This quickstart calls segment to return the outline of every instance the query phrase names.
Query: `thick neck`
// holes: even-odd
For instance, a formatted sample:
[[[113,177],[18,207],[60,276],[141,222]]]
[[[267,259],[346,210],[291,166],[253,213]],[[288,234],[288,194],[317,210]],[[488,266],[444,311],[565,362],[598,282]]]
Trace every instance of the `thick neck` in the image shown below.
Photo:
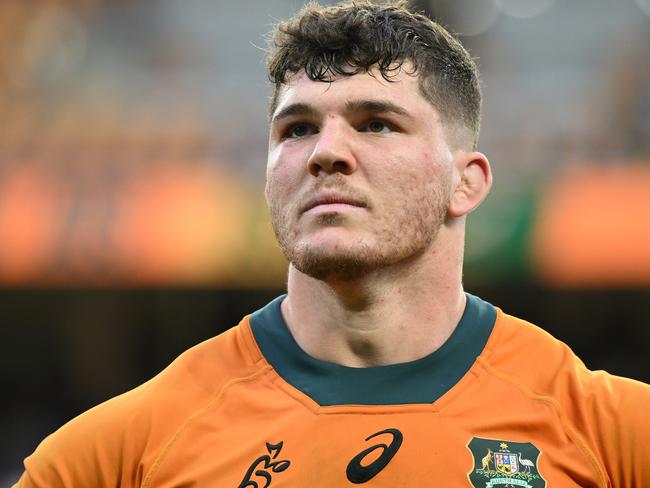
[[[485,347],[495,325],[497,312],[494,306],[466,293],[467,302],[462,318],[450,337],[439,349],[419,360],[382,366],[368,367],[348,367],[316,359],[308,355],[297,344],[281,314],[281,304],[286,298],[285,294],[251,315],[249,323],[256,342],[266,361],[285,382],[309,397],[320,406],[361,405],[394,405],[431,404],[455,387],[473,366]]]
[[[427,252],[402,263],[375,271],[358,280],[343,282],[325,282],[310,277],[290,266],[288,280],[288,297],[282,304],[282,313],[289,329],[300,347],[314,358],[346,366],[357,367],[379,366],[417,360],[437,350],[449,337],[462,316],[466,304],[462,286],[462,249],[463,229],[443,227],[435,242]]]

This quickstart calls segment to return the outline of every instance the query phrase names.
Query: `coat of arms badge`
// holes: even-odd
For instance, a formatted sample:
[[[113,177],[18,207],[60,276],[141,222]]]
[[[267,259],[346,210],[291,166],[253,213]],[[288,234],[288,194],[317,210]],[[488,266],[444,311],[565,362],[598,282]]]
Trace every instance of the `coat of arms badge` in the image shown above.
[[[506,488],[522,487],[527,488],[546,488],[546,483],[537,468],[538,457],[542,452],[531,443],[525,443],[502,440],[473,437],[467,446],[473,455],[474,463],[473,469],[467,474],[472,487],[479,488],[491,488],[495,487]]]

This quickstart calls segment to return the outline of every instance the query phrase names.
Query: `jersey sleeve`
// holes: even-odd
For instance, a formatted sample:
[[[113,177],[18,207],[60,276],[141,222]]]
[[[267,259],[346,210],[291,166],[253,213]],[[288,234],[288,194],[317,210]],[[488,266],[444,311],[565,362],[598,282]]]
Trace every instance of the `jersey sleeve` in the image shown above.
[[[650,452],[647,446],[650,435],[650,386],[634,380],[615,376],[600,372],[589,372],[591,377],[587,380],[585,385],[591,404],[593,422],[589,427],[591,437],[613,487],[628,488],[650,486]]]
[[[140,473],[138,467],[145,441],[146,426],[137,421],[137,415],[130,411],[133,407],[131,397],[127,394],[108,401],[88,411],[72,420],[42,441],[33,454],[26,458],[24,462],[25,471],[15,486],[19,488],[72,487],[96,487],[139,486]]]
[[[186,351],[154,378],[134,389],[95,407],[72,420],[41,442],[33,454],[24,460],[25,472],[13,488],[57,488],[116,487],[125,488],[141,486],[155,467],[169,444],[190,417],[210,403],[226,384],[234,378],[250,375],[258,369],[259,358],[253,355],[242,328],[235,327]]]
[[[504,314],[501,336],[499,342],[499,359],[491,359],[498,367],[539,397],[549,399],[558,409],[560,421],[571,438],[580,445],[583,452],[591,461],[593,470],[601,479],[603,484],[616,488],[650,487],[650,450],[646,447],[650,434],[650,385],[626,378],[619,377],[604,371],[590,371],[568,346],[532,324]],[[521,349],[527,351],[524,358],[520,353]]]

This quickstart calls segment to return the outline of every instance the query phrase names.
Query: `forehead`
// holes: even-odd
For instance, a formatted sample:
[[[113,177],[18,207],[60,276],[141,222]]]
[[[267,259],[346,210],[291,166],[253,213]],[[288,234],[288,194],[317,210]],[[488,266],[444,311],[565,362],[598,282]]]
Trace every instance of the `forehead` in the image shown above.
[[[391,73],[390,81],[385,79],[377,69],[373,69],[368,72],[364,71],[354,75],[337,77],[330,82],[315,81],[310,79],[303,70],[290,76],[287,81],[278,91],[276,105],[271,116],[280,111],[286,106],[298,103],[303,103],[318,107],[322,107],[326,110],[341,108],[350,100],[371,98],[389,101],[402,107],[415,115],[421,111],[423,116],[436,114],[434,108],[422,94],[419,87],[417,75],[410,72],[407,66]]]

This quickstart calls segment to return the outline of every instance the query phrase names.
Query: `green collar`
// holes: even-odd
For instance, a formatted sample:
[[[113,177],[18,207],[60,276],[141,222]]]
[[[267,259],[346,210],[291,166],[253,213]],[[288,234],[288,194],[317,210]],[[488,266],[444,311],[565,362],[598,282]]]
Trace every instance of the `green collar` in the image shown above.
[[[466,307],[459,323],[450,337],[440,348],[424,358],[409,362],[390,365],[362,368],[348,367],[315,359],[304,352],[295,341],[282,317],[280,306],[286,295],[280,296],[261,309],[252,314],[250,322],[255,339],[266,359],[283,379],[322,406],[343,405],[383,405],[432,403],[448,391],[464,376],[474,363],[477,356],[482,352],[495,323],[496,311],[492,305],[468,293]]]

